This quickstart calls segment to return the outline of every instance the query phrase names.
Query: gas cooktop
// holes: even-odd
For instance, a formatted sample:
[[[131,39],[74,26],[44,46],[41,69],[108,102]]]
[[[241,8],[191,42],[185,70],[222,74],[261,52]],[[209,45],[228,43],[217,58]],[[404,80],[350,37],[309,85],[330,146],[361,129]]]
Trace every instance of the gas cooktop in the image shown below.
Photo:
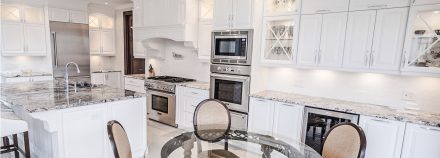
[[[156,76],[154,77],[149,77],[146,79],[153,80],[162,81],[172,83],[178,83],[189,82],[196,81],[193,79],[183,78],[179,77],[167,76]]]

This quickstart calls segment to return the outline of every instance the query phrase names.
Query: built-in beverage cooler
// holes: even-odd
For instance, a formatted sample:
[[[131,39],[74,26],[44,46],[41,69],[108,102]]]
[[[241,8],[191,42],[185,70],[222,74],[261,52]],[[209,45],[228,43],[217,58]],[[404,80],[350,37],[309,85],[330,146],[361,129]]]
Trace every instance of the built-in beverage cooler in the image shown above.
[[[304,130],[302,134],[303,142],[317,151],[317,152],[322,153],[322,146],[324,142],[325,138],[325,134],[334,126],[340,123],[350,122],[358,124],[359,116],[360,115],[347,113],[333,111],[325,110],[314,108],[306,108],[305,113],[306,119],[304,120],[303,127]]]

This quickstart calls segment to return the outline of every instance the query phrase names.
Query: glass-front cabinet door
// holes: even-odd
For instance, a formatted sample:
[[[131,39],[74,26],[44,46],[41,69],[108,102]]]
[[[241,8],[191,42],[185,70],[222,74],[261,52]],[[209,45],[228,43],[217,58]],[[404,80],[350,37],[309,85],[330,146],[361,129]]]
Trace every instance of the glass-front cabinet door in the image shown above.
[[[436,5],[422,6],[415,6],[411,9],[408,22],[408,27],[406,39],[404,52],[403,71],[416,72],[436,73],[440,73],[440,4]]]
[[[294,55],[297,49],[298,34],[299,24],[298,22],[299,16],[293,16],[268,17],[264,19],[262,46],[262,62],[265,63],[293,64],[294,59]]]
[[[265,16],[288,15],[289,14],[298,14],[300,10],[300,0],[265,0],[264,11]]]

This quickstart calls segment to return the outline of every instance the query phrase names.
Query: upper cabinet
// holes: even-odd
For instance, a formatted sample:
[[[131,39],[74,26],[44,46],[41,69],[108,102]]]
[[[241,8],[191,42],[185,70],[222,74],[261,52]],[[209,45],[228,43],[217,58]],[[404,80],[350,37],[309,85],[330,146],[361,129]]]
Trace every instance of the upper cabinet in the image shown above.
[[[288,15],[291,14],[299,14],[301,3],[300,5],[300,0],[263,0],[265,1],[264,8],[264,15],[267,16]]]
[[[419,5],[434,4],[440,4],[440,0],[413,0],[413,5]]]
[[[48,38],[47,29],[47,25],[46,10],[44,6],[31,5],[19,4],[1,4],[1,38],[6,40],[1,40],[1,44],[2,46],[1,51],[3,56],[18,56],[16,55],[25,56],[46,56],[47,52],[47,36]]]
[[[252,28],[252,23],[253,5],[252,0],[214,0],[214,7],[213,18],[214,16],[213,24],[214,29],[247,29]]]
[[[312,66],[335,67],[339,67],[341,66],[344,47],[345,34],[347,19],[347,12],[341,12],[339,13],[320,14],[310,15],[303,15],[302,18],[300,31],[299,38],[297,64],[301,66]]]
[[[54,8],[50,8],[49,11],[49,20],[52,21],[66,22],[73,23],[77,23],[88,24],[88,16],[87,12],[83,11],[76,11],[64,9]]]
[[[298,34],[299,28],[299,16],[292,15],[294,16],[264,17],[263,31],[264,29],[262,43],[263,45],[261,50],[262,54],[261,58],[263,63],[275,63],[290,64],[295,59],[294,55],[297,49]]]
[[[440,73],[440,16],[440,4],[435,5],[415,6],[414,5],[411,9],[408,20],[408,26],[406,34],[406,38],[404,52],[404,58],[405,62],[404,64],[403,71],[415,72],[434,73]]]
[[[107,16],[109,15],[99,14],[93,14],[89,16],[89,32],[90,50],[90,54],[93,55],[110,56],[114,56],[115,54],[115,36],[114,21],[113,17]]]
[[[387,9],[363,11],[351,12],[349,14],[345,47],[343,65],[345,68],[364,69],[371,69],[381,71],[395,71],[399,70],[403,44],[406,24],[407,20],[408,8],[394,8],[392,9]]]
[[[406,7],[410,5],[410,0],[350,0],[350,2],[349,11],[362,10],[381,9],[387,8]]]
[[[348,11],[349,1],[349,0],[303,0],[302,3],[302,14],[309,14],[324,13],[337,12]]]
[[[199,23],[211,23],[213,19],[214,5],[214,0],[200,0],[199,3]]]

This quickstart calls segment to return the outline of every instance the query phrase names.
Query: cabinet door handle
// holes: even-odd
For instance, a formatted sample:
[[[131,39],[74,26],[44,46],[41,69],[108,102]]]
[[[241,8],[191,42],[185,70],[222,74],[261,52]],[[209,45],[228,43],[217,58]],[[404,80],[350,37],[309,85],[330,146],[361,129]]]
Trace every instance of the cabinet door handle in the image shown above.
[[[199,95],[197,94],[199,93],[194,92],[190,92],[193,94]]]
[[[364,61],[366,66],[368,66],[368,64],[369,56],[368,58],[369,50],[366,50],[365,55],[365,61]]]
[[[403,58],[401,63],[401,67],[405,67],[406,59],[407,59],[407,55],[406,51],[404,51]]]
[[[440,129],[431,128],[425,127],[419,127],[425,130],[436,131],[440,132]]]
[[[375,56],[374,55],[375,51],[372,51],[371,56],[370,65],[371,67],[374,63],[374,60]]]
[[[266,102],[266,100],[258,99],[255,100],[262,102]]]
[[[326,12],[330,12],[332,10],[323,9],[322,10],[318,10],[316,11],[317,13]]]

